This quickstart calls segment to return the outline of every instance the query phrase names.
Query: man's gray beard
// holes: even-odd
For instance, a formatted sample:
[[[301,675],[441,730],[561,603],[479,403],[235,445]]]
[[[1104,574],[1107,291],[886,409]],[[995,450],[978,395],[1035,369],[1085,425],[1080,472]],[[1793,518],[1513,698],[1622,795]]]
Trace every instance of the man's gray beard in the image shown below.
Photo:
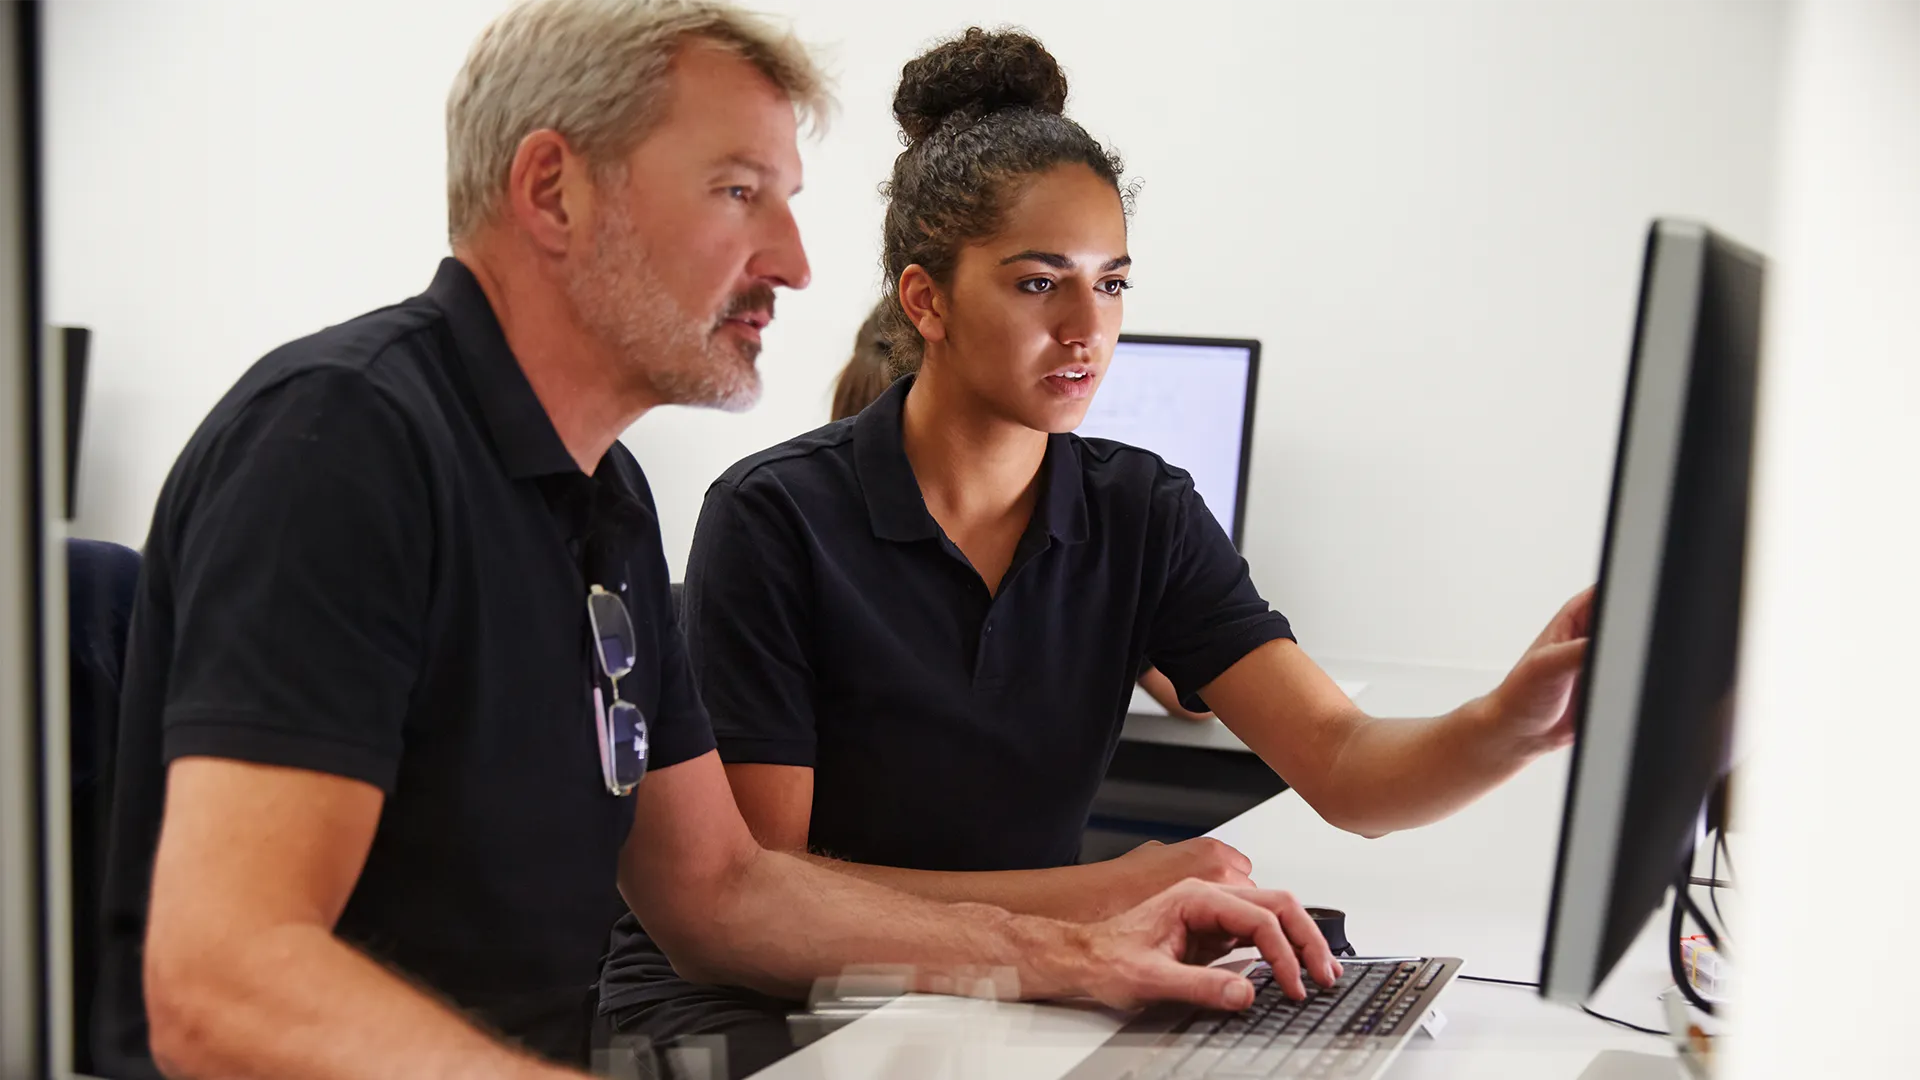
[[[611,346],[628,374],[644,383],[661,403],[716,407],[737,413],[753,407],[760,393],[760,379],[754,363],[761,349],[757,343],[722,340],[713,321],[700,319],[672,299],[623,207],[609,200],[607,213],[595,235],[592,254],[571,272],[567,285],[570,298],[590,333]]]

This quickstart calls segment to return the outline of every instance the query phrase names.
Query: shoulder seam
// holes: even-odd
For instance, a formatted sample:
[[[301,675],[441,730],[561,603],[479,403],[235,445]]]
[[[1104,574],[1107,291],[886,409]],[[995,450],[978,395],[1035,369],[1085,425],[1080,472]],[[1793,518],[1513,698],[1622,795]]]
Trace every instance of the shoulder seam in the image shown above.
[[[761,471],[788,462],[806,459],[821,453],[840,449],[852,442],[851,425],[831,440],[822,440],[803,447],[794,444],[806,439],[824,429],[819,429],[760,451],[740,460],[723,472],[713,483],[714,487],[724,486],[737,489]]]

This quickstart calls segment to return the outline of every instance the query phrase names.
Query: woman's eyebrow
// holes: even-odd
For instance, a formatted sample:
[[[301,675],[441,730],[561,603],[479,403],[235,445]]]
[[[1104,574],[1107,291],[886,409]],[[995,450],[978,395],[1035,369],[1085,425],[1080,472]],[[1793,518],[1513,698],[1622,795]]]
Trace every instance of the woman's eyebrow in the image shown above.
[[[1062,254],[1030,250],[1026,250],[1001,260],[1002,266],[1022,261],[1036,261],[1060,270],[1070,270],[1076,268],[1076,262]]]
[[[1073,270],[1078,266],[1073,260],[1062,254],[1035,250],[1027,250],[1005,258],[999,263],[1003,266],[1022,261],[1036,261],[1060,270]],[[1129,266],[1133,261],[1129,255],[1123,255],[1107,262],[1102,268],[1102,272],[1109,272]]]

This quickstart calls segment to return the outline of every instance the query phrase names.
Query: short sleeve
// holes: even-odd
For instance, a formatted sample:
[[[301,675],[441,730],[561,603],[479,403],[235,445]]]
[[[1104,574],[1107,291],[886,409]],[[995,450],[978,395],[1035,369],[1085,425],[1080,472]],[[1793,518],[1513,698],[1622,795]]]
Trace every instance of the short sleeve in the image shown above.
[[[811,577],[793,524],[780,512],[777,497],[722,481],[709,489],[692,544],[685,590],[688,643],[698,686],[708,709],[721,756],[726,762],[813,766],[815,762],[814,669],[810,644],[813,622],[805,585]]]
[[[716,748],[708,713],[691,668],[681,619],[676,609],[664,554],[656,523],[635,555],[646,560],[649,570],[643,579],[654,584],[648,595],[657,626],[662,627],[656,638],[659,661],[659,698],[650,725],[649,768],[664,768],[696,758]],[[647,490],[645,500],[650,515],[654,512],[651,492]],[[645,486],[636,464],[633,469],[640,485]]]
[[[1294,638],[1288,620],[1269,606],[1252,583],[1246,563],[1184,472],[1179,474],[1172,495],[1174,518],[1167,584],[1150,626],[1148,657],[1173,683],[1187,708],[1205,708],[1196,693],[1259,646],[1273,640]]]
[[[425,469],[398,409],[357,370],[325,369],[301,374],[259,394],[199,452],[167,554],[174,580],[173,646],[164,713],[163,757],[214,756],[332,773],[391,790],[401,756],[403,727],[421,658],[432,546],[432,515]]]
[[[698,757],[715,748],[715,741],[706,711],[692,674],[681,629],[670,622],[660,644],[661,669],[660,700],[649,734],[649,768],[664,768]]]

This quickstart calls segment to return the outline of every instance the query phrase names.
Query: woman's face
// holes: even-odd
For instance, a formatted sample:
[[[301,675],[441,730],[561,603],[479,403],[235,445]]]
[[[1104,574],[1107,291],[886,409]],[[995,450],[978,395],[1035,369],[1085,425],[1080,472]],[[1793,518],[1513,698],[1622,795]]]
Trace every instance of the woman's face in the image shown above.
[[[1026,427],[1053,434],[1078,428],[1107,367],[1122,323],[1123,301],[1131,261],[1126,248],[1126,224],[1121,199],[1114,186],[1083,165],[1068,165],[1034,177],[1010,208],[999,234],[960,250],[940,325],[940,359],[952,368],[946,374],[965,385],[995,412]]]

